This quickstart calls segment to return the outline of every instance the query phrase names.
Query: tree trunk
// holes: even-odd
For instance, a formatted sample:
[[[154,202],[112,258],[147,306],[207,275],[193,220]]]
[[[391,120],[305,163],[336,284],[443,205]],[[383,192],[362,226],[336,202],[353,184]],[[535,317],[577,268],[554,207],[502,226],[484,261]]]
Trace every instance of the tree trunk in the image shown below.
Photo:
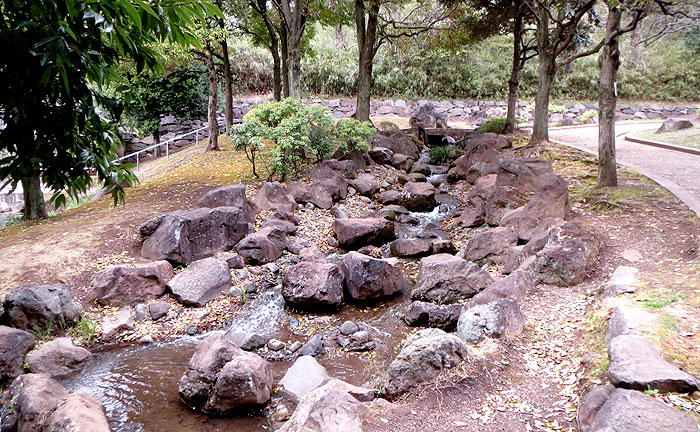
[[[288,72],[289,76],[289,97],[297,99],[301,99],[301,47],[298,45],[291,44],[288,49],[289,55],[289,68]]]
[[[282,97],[282,87],[281,66],[281,62],[279,52],[279,48],[277,45],[276,40],[274,45],[271,45],[270,50],[272,55],[273,61],[273,96],[275,101],[281,101]]]
[[[550,93],[556,70],[556,52],[550,40],[549,15],[546,7],[541,5],[536,10],[538,21],[536,32],[536,36],[539,56],[538,79],[538,87],[535,100],[535,107],[533,128],[533,132],[530,144],[535,145],[548,140],[549,103]]]
[[[281,27],[286,29],[287,66],[289,97],[301,99],[301,43],[306,21],[306,8],[308,8],[307,2],[303,1],[281,0],[279,4],[283,19],[283,24]]]
[[[284,25],[280,25],[280,34],[281,60],[281,72],[283,88],[283,94],[284,98],[288,98],[290,95],[289,70],[289,62],[288,41],[288,37],[286,29]]]
[[[519,0],[516,0],[515,7],[515,12],[513,32],[514,39],[513,46],[513,56],[511,74],[508,84],[509,85],[507,105],[507,123],[504,132],[509,133],[514,133],[516,126],[516,115],[518,95],[520,70],[522,66],[521,57],[522,35],[522,5]]]
[[[228,47],[225,37],[221,42],[223,62],[225,93],[226,100],[225,103],[225,119],[227,132],[229,131],[233,124],[233,99],[232,76]]]
[[[598,156],[599,161],[598,178],[598,186],[605,187],[617,187],[615,126],[616,94],[615,86],[617,74],[620,64],[619,37],[613,37],[608,43],[604,45],[598,59],[600,68],[599,95],[599,133]],[[615,7],[609,6],[606,28],[606,39],[611,35],[619,31],[621,23],[621,11]]]
[[[153,139],[154,145],[160,144],[160,131],[161,130],[157,129],[153,132]],[[154,149],[154,154],[156,158],[159,158],[163,156],[163,153],[162,146],[156,146]]]
[[[24,203],[24,209],[23,220],[35,220],[44,219],[48,217],[45,207],[45,203],[41,187],[40,177],[38,176],[24,179],[21,180],[23,189]]]
[[[205,151],[219,150],[218,141],[219,129],[218,131],[217,111],[217,95],[218,89],[217,76],[215,68],[213,54],[210,46],[206,57],[207,68],[207,74],[209,85],[208,118],[208,141]]]
[[[370,113],[372,82],[373,60],[376,53],[377,32],[379,8],[379,3],[375,1],[370,2],[369,8],[365,8],[365,0],[355,0],[355,21],[356,25],[359,56],[356,109],[355,118],[360,121],[370,121]]]
[[[345,49],[344,37],[343,32],[342,26],[343,25],[339,24],[335,26],[335,43],[336,49]]]

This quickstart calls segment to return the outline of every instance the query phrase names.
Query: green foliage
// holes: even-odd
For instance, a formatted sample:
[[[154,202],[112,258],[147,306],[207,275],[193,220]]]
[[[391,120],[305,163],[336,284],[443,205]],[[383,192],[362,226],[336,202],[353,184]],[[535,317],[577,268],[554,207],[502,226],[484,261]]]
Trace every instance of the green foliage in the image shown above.
[[[122,140],[116,121],[121,116],[121,105],[102,92],[114,81],[119,61],[132,61],[138,71],[158,67],[158,52],[151,47],[161,42],[171,42],[187,45],[197,42],[191,30],[196,20],[205,19],[205,14],[221,14],[208,3],[168,0],[150,2],[117,0],[107,2],[38,0],[9,0],[2,3],[3,24],[0,28],[0,42],[4,48],[0,77],[4,87],[0,101],[0,115],[5,126],[0,132],[0,149],[8,150],[9,156],[0,159],[0,180],[16,185],[24,179],[40,177],[43,183],[55,191],[51,199],[57,207],[66,203],[66,194],[76,198],[90,187],[95,174],[99,182],[112,189],[115,202],[125,199],[121,182],[133,183],[137,179],[128,167],[115,164],[116,149]]]
[[[354,148],[369,149],[368,139],[375,130],[369,122],[359,122],[351,119],[339,121],[336,126],[329,108],[321,105],[305,106],[300,100],[289,98],[279,102],[270,102],[256,106],[244,118],[244,123],[234,131],[232,138],[237,149],[246,151],[249,160],[255,165],[255,154],[261,150],[265,141],[272,143],[267,170],[270,177],[277,176],[284,180],[290,175],[298,175],[304,164],[308,162],[307,155],[312,155],[317,163],[332,156],[336,151],[345,152]]]
[[[507,125],[507,118],[495,118],[488,120],[476,130],[479,132],[486,133],[502,133]]]
[[[37,339],[42,340],[50,335],[53,329],[54,321],[54,317],[50,316],[47,323],[44,327],[40,326],[36,323],[32,323],[32,328],[27,330]]]
[[[579,120],[582,122],[585,122],[592,118],[594,118],[598,116],[598,111],[594,110],[588,110],[579,116]]]
[[[430,159],[433,164],[446,164],[452,161],[451,154],[456,148],[455,146],[440,146],[438,147],[434,147],[429,151],[429,155]]]
[[[72,337],[79,339],[87,343],[90,343],[96,340],[98,336],[98,322],[87,314],[83,314],[80,318],[76,318],[73,323],[73,327],[69,332]]]

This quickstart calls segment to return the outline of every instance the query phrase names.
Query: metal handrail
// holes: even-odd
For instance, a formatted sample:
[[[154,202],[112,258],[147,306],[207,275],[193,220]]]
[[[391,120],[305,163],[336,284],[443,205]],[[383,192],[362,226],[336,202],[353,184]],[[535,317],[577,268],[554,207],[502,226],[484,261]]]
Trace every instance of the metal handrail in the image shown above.
[[[202,127],[172,138],[162,142],[152,145],[133,153],[123,156],[112,161],[112,163],[117,163],[121,161],[136,156],[136,166],[137,172],[139,169],[139,154],[146,152],[166,144],[166,158],[169,158],[169,148],[168,144],[175,141],[179,140],[185,137],[190,135],[195,134],[195,145],[199,145],[199,132],[208,129],[209,125]],[[221,126],[223,122],[217,120],[217,126]]]

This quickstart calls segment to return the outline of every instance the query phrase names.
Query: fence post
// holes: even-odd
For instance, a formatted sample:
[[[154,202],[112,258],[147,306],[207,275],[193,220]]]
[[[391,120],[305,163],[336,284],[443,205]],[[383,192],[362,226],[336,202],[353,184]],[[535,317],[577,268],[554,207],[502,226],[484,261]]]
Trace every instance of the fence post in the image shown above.
[[[199,143],[199,129],[198,129],[194,132],[196,132],[196,145],[200,144]]]
[[[169,159],[169,144],[166,143],[165,145],[166,147],[166,159]]]
[[[137,168],[137,172],[139,172],[139,155],[137,152],[136,157],[136,162]]]

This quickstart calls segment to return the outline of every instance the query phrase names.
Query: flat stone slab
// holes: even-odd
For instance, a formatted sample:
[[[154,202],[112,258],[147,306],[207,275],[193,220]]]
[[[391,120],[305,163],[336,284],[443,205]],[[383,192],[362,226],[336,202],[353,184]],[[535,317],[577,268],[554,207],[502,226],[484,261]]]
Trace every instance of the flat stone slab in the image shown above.
[[[655,389],[664,392],[692,392],[700,389],[700,384],[697,379],[666,361],[651,343],[641,336],[628,334],[613,338],[609,344],[608,351],[610,363],[608,371],[608,375],[612,383],[617,387],[639,390]]]
[[[638,268],[627,266],[618,266],[615,270],[603,289],[602,298],[603,299],[626,293],[635,293],[639,288],[640,282],[637,276],[639,272]]]
[[[654,323],[658,317],[658,315],[628,306],[621,305],[615,308],[609,321],[606,334],[606,345],[612,339],[621,335],[634,333],[637,328],[650,325]]]
[[[287,371],[279,384],[281,394],[287,396],[294,402],[298,403],[301,398],[308,393],[323,385],[330,379],[325,368],[318,363],[312,356],[305,355],[298,358],[294,363]]]

